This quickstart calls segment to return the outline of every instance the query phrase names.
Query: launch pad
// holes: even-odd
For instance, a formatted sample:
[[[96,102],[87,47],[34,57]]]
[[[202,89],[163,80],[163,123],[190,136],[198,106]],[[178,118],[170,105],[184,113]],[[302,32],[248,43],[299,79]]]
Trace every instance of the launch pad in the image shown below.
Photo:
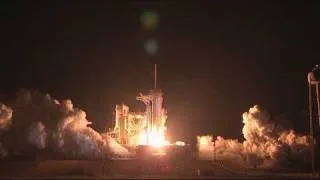
[[[168,142],[166,139],[165,131],[166,131],[167,112],[163,106],[163,102],[164,98],[161,89],[157,88],[157,67],[155,63],[154,68],[154,88],[150,90],[148,94],[144,94],[140,93],[135,99],[144,103],[146,107],[144,112],[130,112],[129,107],[123,104],[121,105],[116,105],[115,112],[115,122],[114,128],[109,131],[109,135],[114,138],[122,145],[130,149],[135,149],[138,154],[144,153],[145,154],[149,154],[146,152],[153,152],[150,154],[161,154],[165,153],[175,145]],[[178,143],[179,146],[184,145],[184,143]]]
[[[81,177],[88,178],[114,179],[119,178],[133,178],[138,179],[148,178],[156,176],[157,179],[183,178],[196,178],[203,179],[204,177],[212,179],[223,179],[227,178],[240,179],[269,179],[269,177],[283,179],[304,179],[314,177],[312,174],[290,169],[286,171],[273,168],[268,171],[265,169],[250,169],[230,161],[217,159],[215,157],[215,144],[208,146],[210,151],[211,160],[200,160],[198,152],[189,145],[182,142],[170,143],[166,140],[165,135],[167,115],[165,108],[163,108],[163,93],[156,87],[147,94],[139,94],[136,99],[143,102],[146,106],[145,112],[130,112],[128,106],[124,105],[116,105],[115,112],[115,126],[108,134],[113,137],[123,146],[135,153],[135,156],[129,158],[86,160],[51,160],[45,161],[3,162],[0,166],[4,179],[8,179],[12,177],[24,177],[33,178],[35,177],[44,179],[48,177],[59,179],[60,178]]]
[[[117,140],[121,145],[128,146],[148,145],[161,146],[166,144],[165,135],[166,125],[165,127],[167,117],[166,110],[162,107],[163,97],[163,93],[159,90],[151,90],[149,94],[145,95],[141,94],[135,98],[143,102],[146,106],[146,111],[141,113],[142,112],[130,112],[129,107],[123,104],[121,105],[116,105],[115,112],[115,125],[113,129],[109,132],[109,135]]]
[[[147,160],[142,159],[126,160],[101,160],[97,161],[79,160],[68,160],[60,161],[52,160],[48,161],[24,162],[9,162],[0,164],[2,179],[75,179],[73,178],[82,179],[148,179],[152,178],[161,179],[175,179],[180,178],[187,179],[202,179],[206,178],[213,179],[267,179],[300,179],[319,178],[319,173],[317,176],[313,176],[309,173],[293,172],[284,172],[276,171],[270,172],[246,170],[238,167],[233,168],[227,163],[194,160],[186,161],[175,161],[157,157]]]

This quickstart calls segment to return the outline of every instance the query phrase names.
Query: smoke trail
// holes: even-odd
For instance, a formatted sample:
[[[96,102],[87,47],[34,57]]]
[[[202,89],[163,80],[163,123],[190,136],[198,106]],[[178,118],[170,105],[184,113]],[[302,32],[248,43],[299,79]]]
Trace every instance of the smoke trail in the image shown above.
[[[282,166],[286,166],[290,164],[289,160],[302,163],[307,161],[308,159],[309,140],[307,136],[299,136],[292,130],[287,130],[279,125],[277,125],[270,121],[270,117],[267,111],[256,104],[254,107],[250,108],[248,112],[243,113],[243,121],[244,125],[242,130],[245,140],[242,144],[238,140],[224,139],[218,136],[216,140],[212,142],[213,137],[209,136],[198,137],[198,145],[200,158],[205,159],[212,158],[212,153],[215,152],[218,159],[226,159],[235,161],[249,167],[258,166],[265,167]]]
[[[107,158],[111,156],[119,156],[121,157],[130,155],[128,151],[111,138],[104,134],[100,134],[90,127],[91,122],[86,119],[86,113],[80,109],[74,108],[71,100],[64,100],[60,102],[49,95],[44,96],[40,93],[36,91],[21,91],[14,102],[11,106],[12,108],[2,105],[0,111],[0,127],[2,132],[1,136],[0,153],[1,156],[27,154],[37,156],[39,152],[49,152],[57,154],[65,158],[84,158],[88,159]]]

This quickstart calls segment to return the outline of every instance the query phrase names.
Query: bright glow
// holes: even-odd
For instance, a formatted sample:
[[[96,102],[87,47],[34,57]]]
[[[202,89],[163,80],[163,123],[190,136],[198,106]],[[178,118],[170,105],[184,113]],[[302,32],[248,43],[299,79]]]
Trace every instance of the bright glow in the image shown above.
[[[207,141],[205,137],[201,137],[200,140],[200,144],[205,145],[207,145]]]
[[[179,141],[177,141],[176,144],[178,146],[185,146],[185,142]]]
[[[212,142],[212,136],[199,136],[197,137],[198,139],[198,143],[203,146],[206,146]]]
[[[139,144],[142,145],[150,145],[154,147],[160,147],[168,145],[170,145],[170,143],[165,139],[165,135],[164,133],[165,129],[163,128],[159,130],[155,129],[157,128],[152,128],[151,132],[147,133],[146,131],[142,131],[140,134],[140,140]]]

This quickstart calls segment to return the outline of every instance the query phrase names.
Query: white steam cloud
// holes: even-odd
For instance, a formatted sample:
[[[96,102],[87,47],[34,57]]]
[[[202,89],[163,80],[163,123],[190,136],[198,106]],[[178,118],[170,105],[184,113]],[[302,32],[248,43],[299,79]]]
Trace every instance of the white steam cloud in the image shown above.
[[[236,161],[241,164],[248,167],[254,167],[258,166],[263,167],[286,166],[292,165],[294,162],[300,164],[308,161],[309,139],[307,136],[299,136],[292,130],[287,130],[281,126],[271,122],[270,117],[267,111],[256,104],[254,107],[250,108],[248,112],[243,113],[243,121],[244,125],[242,131],[245,139],[243,143],[238,142],[238,140],[229,139],[225,139],[219,136],[214,142],[212,136],[206,136],[198,137],[199,156],[203,159],[211,159],[216,158],[222,160],[229,160]]]
[[[86,113],[78,108],[75,108],[70,100],[64,100],[60,102],[49,95],[44,96],[36,91],[21,91],[13,103],[6,105],[0,103],[0,157],[24,156],[31,157],[63,158],[80,159],[78,158],[91,159],[95,159],[121,157],[127,157],[131,155],[128,150],[119,144],[105,133],[99,133],[90,127],[91,122],[86,119]],[[198,138],[199,157],[202,159],[219,159],[235,161],[248,167],[260,166],[261,167],[268,167],[281,166],[293,164],[302,164],[309,161],[308,150],[309,152],[309,138],[306,136],[299,136],[293,130],[287,129],[280,125],[270,121],[270,116],[266,110],[256,105],[243,114],[243,121],[244,125],[242,131],[245,139],[242,143],[237,140],[231,139],[225,139],[219,136],[215,139],[211,136],[203,136]]]
[[[32,123],[29,132],[28,137],[28,141],[39,149],[44,149],[46,146],[47,136],[45,127],[42,123],[41,121],[37,121],[39,122]]]
[[[49,95],[42,96],[38,91],[23,91],[19,93],[17,98],[11,106],[11,108],[2,104],[0,107],[0,157],[19,155],[36,156],[43,154],[53,157],[70,158],[82,158],[91,159],[117,157],[125,157],[130,155],[127,149],[123,147],[106,134],[100,134],[90,127],[91,122],[86,119],[86,113],[80,109],[74,108],[70,100],[59,101],[54,99]]]

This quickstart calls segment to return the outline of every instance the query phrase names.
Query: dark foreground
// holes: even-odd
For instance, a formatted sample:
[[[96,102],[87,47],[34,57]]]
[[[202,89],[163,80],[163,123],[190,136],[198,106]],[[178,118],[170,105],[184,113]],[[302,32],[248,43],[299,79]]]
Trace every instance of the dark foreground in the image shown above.
[[[194,160],[183,163],[179,162],[169,162],[164,159],[158,158],[160,159],[151,159],[111,160],[87,161],[89,160],[60,160],[19,162],[2,162],[0,165],[0,179],[74,179],[307,179],[311,178],[311,174],[306,173],[288,172],[268,172],[260,170],[250,170],[239,167],[235,167],[228,163],[207,161]],[[314,178],[320,178],[317,174]]]

